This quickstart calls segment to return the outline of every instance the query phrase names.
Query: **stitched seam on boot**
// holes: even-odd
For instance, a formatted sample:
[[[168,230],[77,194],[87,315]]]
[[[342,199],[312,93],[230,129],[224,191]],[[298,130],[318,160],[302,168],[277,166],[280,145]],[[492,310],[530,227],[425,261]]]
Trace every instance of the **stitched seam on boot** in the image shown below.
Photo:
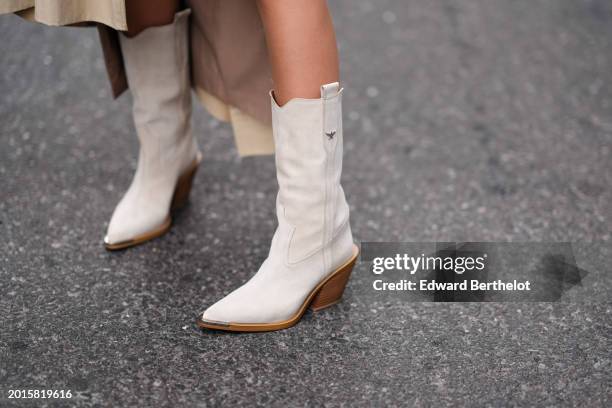
[[[325,144],[325,131],[327,123],[327,95],[324,95],[322,102],[322,122],[321,137],[323,145],[323,149],[325,156],[325,170],[324,174],[325,180],[324,201],[323,212],[323,237],[322,241],[323,257],[323,269],[324,271],[328,269],[329,261],[329,252],[325,245],[328,234],[328,212],[329,198],[328,194],[329,190],[329,156],[327,148]]]
[[[333,233],[333,226],[335,218],[336,208],[335,210],[336,191],[337,187],[334,179],[335,161],[335,155],[337,147],[337,140],[332,142],[334,145],[330,151],[326,152],[328,165],[326,177],[327,180],[329,196],[326,196],[326,207],[329,206],[326,210],[326,218],[325,226],[326,232],[323,244],[327,249],[326,263],[325,267],[328,271],[331,267],[331,262],[333,258],[333,246],[329,244]]]
[[[326,169],[326,206],[325,233],[323,244],[327,249],[325,258],[326,262],[325,269],[330,270],[333,257],[333,246],[331,242],[337,210],[336,205],[337,187],[335,178],[336,162],[336,154],[341,137],[341,132],[339,118],[341,107],[341,93],[339,89],[334,95],[326,95],[323,123],[323,142],[325,147],[327,168]],[[333,137],[326,140],[328,129],[331,133],[336,135],[335,140]],[[330,142],[332,148],[328,148]]]
[[[303,262],[316,255],[323,250],[326,245],[322,245],[319,247],[313,250],[299,260],[292,262],[289,261],[289,249],[291,241],[297,228],[291,224],[287,223],[290,229],[288,243],[286,247],[286,252],[287,254],[285,264],[287,266],[293,266],[302,262]],[[340,236],[345,227],[349,224],[350,217],[347,216],[345,220],[341,224],[334,233],[328,243],[329,246],[333,245]]]
[[[323,236],[323,240],[322,244],[323,250],[324,270],[329,270],[332,258],[331,247],[328,243],[330,240],[332,233],[334,214],[334,205],[333,201],[334,195],[334,189],[333,180],[331,180],[334,162],[334,155],[337,143],[337,139],[333,140],[328,138],[327,133],[328,129],[337,132],[337,124],[330,123],[332,119],[331,116],[333,109],[337,109],[337,106],[331,106],[338,101],[339,93],[332,95],[325,91],[322,96],[322,126],[321,135],[325,157],[325,182]],[[331,149],[327,146],[332,143]]]

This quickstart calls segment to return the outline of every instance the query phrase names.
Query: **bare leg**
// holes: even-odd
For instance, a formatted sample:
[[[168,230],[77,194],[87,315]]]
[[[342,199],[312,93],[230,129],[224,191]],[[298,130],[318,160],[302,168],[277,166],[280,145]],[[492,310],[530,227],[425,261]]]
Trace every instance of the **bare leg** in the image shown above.
[[[175,14],[178,10],[179,4],[179,0],[126,0],[126,10],[128,25],[128,31],[124,34],[129,37],[133,37],[137,35],[142,31],[147,28],[155,26],[163,26],[173,22]]]
[[[326,0],[257,0],[259,9],[263,22],[271,61],[276,101],[281,106],[293,98],[319,98],[321,85],[339,81],[339,69],[338,54],[334,29]]]

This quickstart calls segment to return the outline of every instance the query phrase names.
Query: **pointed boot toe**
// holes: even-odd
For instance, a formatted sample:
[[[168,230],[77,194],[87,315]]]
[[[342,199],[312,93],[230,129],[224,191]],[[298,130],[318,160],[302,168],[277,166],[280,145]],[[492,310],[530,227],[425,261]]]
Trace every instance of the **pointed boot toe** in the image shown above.
[[[198,321],[198,325],[201,327],[205,327],[202,325],[227,327],[230,323],[229,318],[222,312],[221,308],[214,304],[203,312]]]
[[[166,233],[171,228],[171,218],[167,216],[161,222],[157,221],[150,221],[137,224],[133,222],[111,221],[107,233],[104,238],[104,244],[106,249],[110,251],[119,250],[134,246],[158,237]]]

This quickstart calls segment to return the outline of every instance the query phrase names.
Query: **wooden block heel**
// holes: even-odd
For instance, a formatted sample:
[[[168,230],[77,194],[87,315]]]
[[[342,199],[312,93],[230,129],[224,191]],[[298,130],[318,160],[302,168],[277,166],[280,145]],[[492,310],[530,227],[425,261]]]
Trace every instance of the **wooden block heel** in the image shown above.
[[[175,190],[171,204],[171,211],[177,210],[185,206],[189,198],[189,195],[191,191],[193,181],[201,160],[201,155],[199,152],[198,155],[188,170],[183,173],[179,178],[176,185]]]
[[[201,153],[198,154],[190,166],[179,178],[177,182],[171,203],[170,211],[174,211],[179,209],[187,203],[195,175],[201,161]],[[121,250],[141,244],[165,234],[170,228],[172,223],[172,219],[169,213],[163,224],[152,230],[126,241],[115,243],[110,243],[105,240],[105,248],[110,251]]]
[[[316,312],[338,303],[341,299],[355,263],[355,259],[353,261],[338,271],[321,287],[310,304],[310,309]]]

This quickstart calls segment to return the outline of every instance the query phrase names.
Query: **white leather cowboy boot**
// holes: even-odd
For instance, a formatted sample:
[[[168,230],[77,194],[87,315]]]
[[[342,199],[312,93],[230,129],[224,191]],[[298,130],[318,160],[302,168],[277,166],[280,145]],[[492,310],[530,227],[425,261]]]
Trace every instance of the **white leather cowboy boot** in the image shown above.
[[[336,303],[340,300],[359,251],[353,242],[349,221],[349,208],[340,182],[343,148],[343,139],[341,109],[341,92],[338,82],[322,86],[322,99],[294,99],[279,108],[271,93],[273,126],[276,153],[275,157],[279,190],[276,201],[278,224],[268,256],[256,274],[246,283],[207,309],[198,321],[200,327],[233,331],[266,331],[284,329],[297,323],[308,307],[318,310]]]
[[[189,9],[176,14],[174,22],[165,26],[148,28],[131,39],[120,34],[120,41],[127,77],[133,97],[133,114],[140,145],[138,166],[132,183],[113,213],[104,242],[108,250],[120,249],[139,244],[163,234],[171,227],[170,211],[183,205],[188,198],[192,180],[202,156],[191,133],[191,93],[188,58],[188,33]]]

